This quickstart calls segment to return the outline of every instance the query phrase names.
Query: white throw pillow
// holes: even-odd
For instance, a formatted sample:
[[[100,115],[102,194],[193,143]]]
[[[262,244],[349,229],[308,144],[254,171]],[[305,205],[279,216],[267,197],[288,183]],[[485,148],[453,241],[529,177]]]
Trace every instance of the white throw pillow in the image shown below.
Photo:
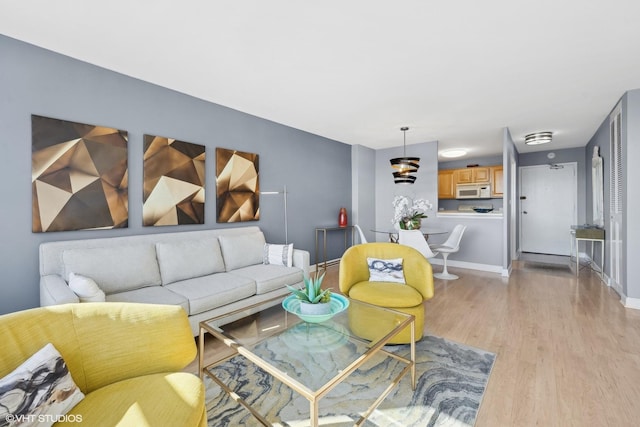
[[[79,298],[81,302],[105,302],[105,293],[102,291],[94,280],[88,277],[76,274],[72,272],[69,275],[69,287]]]
[[[289,267],[292,267],[293,263],[293,244],[284,245],[272,244],[265,244],[264,247],[263,264],[267,265],[270,264],[281,265]]]
[[[12,372],[0,380],[0,420],[15,420],[9,425],[34,426],[50,426],[59,420],[65,420],[64,416],[78,403],[85,397],[73,380],[65,362],[54,346],[49,343]]]
[[[405,281],[403,271],[403,258],[391,259],[385,259],[369,258],[368,256],[367,260],[370,276],[369,281],[387,282],[391,282],[405,284]]]

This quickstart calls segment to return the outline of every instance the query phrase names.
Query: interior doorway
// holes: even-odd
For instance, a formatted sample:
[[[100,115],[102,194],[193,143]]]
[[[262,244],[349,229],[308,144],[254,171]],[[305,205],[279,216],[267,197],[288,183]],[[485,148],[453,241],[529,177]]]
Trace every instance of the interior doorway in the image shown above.
[[[520,251],[534,253],[570,256],[571,245],[570,230],[571,225],[577,224],[577,163],[560,163],[556,164],[520,167],[520,198],[519,202],[520,212]]]

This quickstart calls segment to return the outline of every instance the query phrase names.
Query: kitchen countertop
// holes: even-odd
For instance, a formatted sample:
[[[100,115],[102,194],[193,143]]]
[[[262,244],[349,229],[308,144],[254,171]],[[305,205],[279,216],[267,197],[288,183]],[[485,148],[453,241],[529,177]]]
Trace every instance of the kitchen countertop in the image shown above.
[[[440,210],[442,211],[437,211],[437,217],[453,217],[472,218],[503,219],[503,211],[493,211],[486,213],[479,213],[472,211],[445,210]]]

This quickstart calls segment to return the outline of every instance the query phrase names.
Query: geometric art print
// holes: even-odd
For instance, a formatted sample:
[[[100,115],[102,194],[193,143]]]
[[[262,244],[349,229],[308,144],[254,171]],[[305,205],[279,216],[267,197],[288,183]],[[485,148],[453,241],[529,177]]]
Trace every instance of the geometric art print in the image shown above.
[[[260,216],[259,207],[259,155],[255,154],[220,148],[216,148],[216,176],[217,196],[216,203],[218,223],[227,223],[259,220]]]
[[[149,135],[144,135],[143,226],[161,226],[191,224],[204,224],[205,204],[205,146],[164,137]]]
[[[127,131],[32,115],[32,232],[45,232],[92,229],[126,228],[128,224],[128,200]]]

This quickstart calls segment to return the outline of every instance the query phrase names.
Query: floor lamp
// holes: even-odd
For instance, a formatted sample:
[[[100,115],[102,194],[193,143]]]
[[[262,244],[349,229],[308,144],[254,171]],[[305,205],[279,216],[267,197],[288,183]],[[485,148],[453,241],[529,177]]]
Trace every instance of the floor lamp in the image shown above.
[[[281,194],[283,195],[284,205],[284,216],[285,238],[285,244],[288,244],[288,230],[287,207],[287,192],[286,185],[285,185],[282,191],[268,191],[260,192],[261,195],[274,195]]]

